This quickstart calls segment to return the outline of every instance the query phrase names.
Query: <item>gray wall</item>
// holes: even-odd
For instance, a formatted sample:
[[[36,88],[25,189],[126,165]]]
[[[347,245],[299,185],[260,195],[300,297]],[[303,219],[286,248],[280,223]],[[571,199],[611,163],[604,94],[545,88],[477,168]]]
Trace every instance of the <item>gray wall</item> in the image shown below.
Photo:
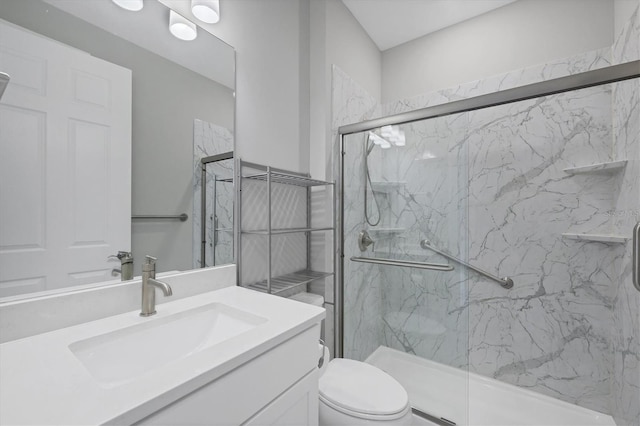
[[[331,132],[331,113],[332,67],[336,65],[349,74],[377,99],[380,100],[381,88],[381,54],[376,45],[340,0],[311,1],[310,28],[311,73],[310,88],[311,94],[310,173],[317,178],[330,178],[331,151],[333,144]]]
[[[241,159],[295,171],[307,172],[309,167],[309,41],[309,14],[310,0],[293,1],[289,0],[222,0],[220,4],[221,18],[220,23],[202,26],[236,49],[236,124],[236,152]]]
[[[476,80],[589,51],[612,46],[614,33],[613,0],[520,0],[506,6],[383,52],[382,59],[382,102],[389,102]]]
[[[132,192],[132,210],[134,214],[171,214],[191,211],[193,193],[192,184],[193,120],[197,118],[232,129],[234,124],[234,99],[231,90],[110,34],[49,6],[43,9],[39,2],[3,2],[0,9],[2,18],[132,70],[133,74]],[[132,246],[135,262],[135,275],[139,275],[141,262],[145,254],[158,256],[158,271],[191,269],[192,250],[191,245],[192,233],[190,220],[186,222],[132,222]]]

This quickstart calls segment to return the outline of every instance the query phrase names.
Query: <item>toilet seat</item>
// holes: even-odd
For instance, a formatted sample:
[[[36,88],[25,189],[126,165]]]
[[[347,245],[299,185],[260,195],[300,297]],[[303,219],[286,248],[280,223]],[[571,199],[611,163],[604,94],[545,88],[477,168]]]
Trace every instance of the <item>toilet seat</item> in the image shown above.
[[[409,409],[408,395],[405,389],[391,376],[376,367],[362,362],[346,359],[335,359],[330,362],[319,383],[319,397],[321,401],[336,411],[358,418],[381,421],[398,419],[406,415]]]

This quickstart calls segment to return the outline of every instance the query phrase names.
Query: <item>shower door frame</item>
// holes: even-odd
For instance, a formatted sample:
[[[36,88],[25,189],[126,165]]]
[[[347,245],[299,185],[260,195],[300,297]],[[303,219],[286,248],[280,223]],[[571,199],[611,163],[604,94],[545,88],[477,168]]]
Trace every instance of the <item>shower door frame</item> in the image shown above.
[[[207,190],[206,181],[206,165],[226,160],[234,160],[234,151],[229,151],[224,153],[223,153],[201,158],[200,162],[201,172],[201,195],[200,217],[201,215],[200,238],[201,268],[206,267],[205,254],[206,256],[206,245],[207,241],[206,236],[206,223],[205,219],[206,215],[206,204],[207,198],[206,194]],[[217,237],[217,228],[216,222],[215,218],[212,228],[213,236],[213,264],[210,266],[215,266],[215,248]],[[214,179],[213,183],[214,187],[213,192],[213,213],[215,216],[216,210],[215,203],[217,196],[217,182],[214,174]],[[235,248],[234,251],[234,261],[235,259]]]
[[[342,126],[338,128],[339,149],[338,198],[338,209],[336,216],[336,227],[339,232],[340,238],[336,239],[336,250],[339,260],[336,266],[338,270],[334,290],[334,345],[335,357],[343,358],[344,350],[344,186],[344,178],[345,136],[372,130],[389,125],[399,125],[502,105],[509,104],[545,96],[553,95],[632,79],[640,77],[640,59],[620,64],[522,86],[456,101],[385,117]]]

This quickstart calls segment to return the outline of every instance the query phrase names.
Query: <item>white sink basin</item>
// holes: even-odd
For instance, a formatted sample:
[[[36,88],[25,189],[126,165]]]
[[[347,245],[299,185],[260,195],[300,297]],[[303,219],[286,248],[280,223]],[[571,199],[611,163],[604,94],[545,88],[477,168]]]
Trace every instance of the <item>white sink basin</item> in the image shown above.
[[[142,375],[248,331],[267,321],[265,318],[219,303],[213,303],[162,318],[145,318],[143,323],[75,342],[69,345],[69,349],[82,363],[89,372],[102,386],[113,387],[132,380]]]

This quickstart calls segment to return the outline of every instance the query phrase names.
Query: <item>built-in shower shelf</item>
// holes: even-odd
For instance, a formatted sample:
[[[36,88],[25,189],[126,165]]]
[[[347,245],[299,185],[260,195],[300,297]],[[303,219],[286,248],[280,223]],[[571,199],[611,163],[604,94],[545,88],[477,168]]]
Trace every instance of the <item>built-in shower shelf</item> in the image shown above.
[[[563,238],[568,239],[580,241],[593,242],[598,242],[618,244],[623,244],[627,242],[628,238],[623,236],[606,234],[597,234],[575,233],[562,233]]]
[[[333,276],[335,274],[328,272],[321,272],[309,270],[305,270],[271,278],[271,294],[279,294],[296,287],[310,283],[317,280]],[[268,292],[268,286],[266,280],[260,282],[246,285],[247,288],[263,292]]]
[[[403,181],[402,182],[398,181],[372,181],[371,186],[372,190],[377,192],[384,193],[390,193],[396,191],[398,191],[405,186],[407,182]]]
[[[572,175],[577,174],[585,174],[592,173],[590,174],[603,173],[612,173],[620,171],[625,168],[628,160],[619,160],[621,161],[616,161],[599,163],[591,165],[576,167],[568,168],[564,169],[564,172]]]

